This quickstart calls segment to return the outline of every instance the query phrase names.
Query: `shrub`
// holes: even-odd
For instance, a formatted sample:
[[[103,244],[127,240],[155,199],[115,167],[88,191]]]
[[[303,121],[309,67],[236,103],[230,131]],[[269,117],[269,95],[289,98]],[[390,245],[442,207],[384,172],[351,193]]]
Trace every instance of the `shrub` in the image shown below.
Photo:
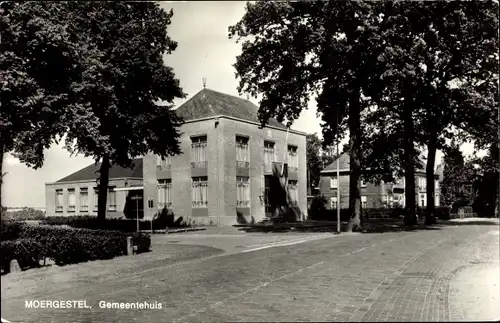
[[[13,240],[18,239],[23,229],[26,225],[25,223],[21,222],[10,221],[2,220],[0,224],[0,237],[1,241]]]
[[[90,216],[71,216],[67,217],[61,216],[51,216],[46,218],[42,223],[48,225],[67,225],[74,228],[90,229],[95,230],[110,230],[131,233],[137,231],[137,221],[134,219],[106,219],[103,221],[99,221],[96,216]],[[174,221],[174,213],[170,210],[164,209],[158,213],[153,220],[153,230],[163,230],[169,227],[185,227],[190,225],[181,221]],[[139,230],[151,230],[151,220],[140,220],[139,225]]]
[[[45,219],[45,212],[41,210],[38,210],[31,208],[26,207],[21,210],[18,211],[2,212],[2,219],[5,220],[26,221],[27,220],[41,220]]]
[[[15,240],[2,241],[1,249],[2,257],[2,263],[4,266],[13,259],[17,259],[26,267],[31,267],[36,265],[34,259],[40,259],[40,257],[45,257],[53,259],[57,265],[62,265],[71,264],[101,259],[111,259],[117,256],[125,255],[127,251],[127,238],[128,234],[116,231],[91,230],[85,229],[68,229],[46,226],[32,226],[24,225],[20,227],[15,223],[5,223],[6,231],[16,233],[11,235],[11,237],[16,236]],[[137,253],[149,251],[151,246],[151,239],[149,235],[142,233],[135,233],[131,235],[133,244],[137,245]]]
[[[329,209],[319,210],[317,208],[314,212],[311,208],[308,213],[308,217],[313,220],[322,221],[337,221],[337,210],[335,209]],[[349,209],[341,209],[340,212],[340,218],[341,222],[344,222],[349,221],[350,215]]]
[[[134,233],[132,236],[132,240],[133,244],[137,246],[137,253],[149,252],[151,245],[151,238],[149,235],[142,233]]]
[[[308,214],[310,219],[315,220],[321,220],[322,215],[326,210],[327,199],[322,195],[316,195],[311,201],[310,208]]]
[[[369,219],[392,219],[403,218],[406,210],[402,208],[367,208],[362,210],[364,218]],[[311,204],[311,208],[309,211],[309,218],[313,220],[332,221],[337,221],[337,213],[336,209],[321,209],[321,207],[317,207],[313,208],[314,199]],[[435,207],[435,214],[438,219],[450,219],[450,210],[446,207]],[[350,216],[349,209],[341,209],[340,217],[342,222],[349,221]],[[424,217],[426,213],[426,209],[424,208],[417,209],[417,213],[420,217]],[[318,204],[320,205],[321,199],[317,199],[319,200]]]
[[[34,239],[30,238],[25,238],[16,240],[2,241],[0,243],[0,248],[2,255],[2,269],[7,273],[10,269],[10,260],[16,259],[21,269],[33,268],[39,266],[39,261],[43,258],[44,250],[43,245]]]

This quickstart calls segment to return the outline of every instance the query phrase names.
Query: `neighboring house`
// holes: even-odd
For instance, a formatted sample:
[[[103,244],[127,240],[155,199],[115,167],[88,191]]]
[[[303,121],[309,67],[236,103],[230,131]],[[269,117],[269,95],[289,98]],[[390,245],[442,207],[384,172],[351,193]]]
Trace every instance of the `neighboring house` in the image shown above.
[[[100,163],[90,165],[80,170],[53,183],[46,183],[46,212],[47,216],[93,215],[97,215],[97,173],[100,167]],[[119,218],[124,217],[124,210],[128,194],[133,194],[132,192],[120,191],[115,191],[115,189],[129,187],[142,186],[143,180],[143,167],[142,158],[133,159],[133,168],[125,168],[117,166],[112,166],[109,171],[109,190],[107,196],[106,218]],[[142,210],[142,205],[138,208]],[[134,207],[134,212],[138,211]]]
[[[329,202],[328,208],[337,208],[338,205],[341,208],[349,208],[349,176],[350,172],[349,155],[345,153],[339,157],[339,179],[337,179],[337,165],[336,160],[321,171],[320,188],[321,194],[325,196]],[[401,178],[392,183],[385,183],[375,184],[368,182],[361,181],[361,201],[363,208],[396,207],[398,206],[405,207],[405,179]],[[417,205],[421,207],[425,207],[427,203],[426,198],[426,179],[425,170],[421,169],[416,169],[415,173],[416,189],[416,197]],[[439,191],[440,187],[439,182],[439,175],[436,175],[435,184],[436,193],[435,196],[435,205],[439,207]],[[340,201],[337,200],[337,190],[340,190]]]
[[[249,101],[233,96],[207,89],[203,89],[174,111],[185,120],[180,130],[183,135],[180,139],[181,154],[163,160],[159,157],[151,154],[144,157],[144,200],[153,199],[153,203],[159,209],[166,207],[171,209],[176,217],[190,218],[198,223],[217,225],[230,225],[245,221],[258,221],[271,215],[266,198],[274,165],[280,168],[284,161],[288,163],[288,181],[287,186],[291,197],[307,217],[306,135],[307,134],[292,130],[287,131],[287,127],[274,119],[270,119],[266,127],[261,128],[258,119],[258,107]]]

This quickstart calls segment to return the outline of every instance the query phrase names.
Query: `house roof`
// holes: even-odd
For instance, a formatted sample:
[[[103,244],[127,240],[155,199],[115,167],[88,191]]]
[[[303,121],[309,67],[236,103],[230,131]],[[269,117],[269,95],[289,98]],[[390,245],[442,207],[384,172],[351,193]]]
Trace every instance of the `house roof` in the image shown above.
[[[142,158],[137,158],[132,160],[133,166],[132,168],[125,168],[120,166],[114,165],[110,167],[109,174],[109,179],[124,178],[143,178],[143,162]],[[57,183],[65,182],[93,180],[97,179],[97,172],[101,166],[101,162],[96,164],[92,164],[76,172],[57,181]]]
[[[339,169],[350,169],[349,153],[342,153],[339,158]],[[323,170],[323,172],[336,171],[337,167],[337,159],[335,159],[332,163],[326,166]]]
[[[339,169],[342,170],[350,170],[350,160],[349,155],[346,151],[340,155],[339,165]],[[335,160],[324,168],[322,172],[329,172],[336,171],[337,167],[337,159],[335,159]],[[425,169],[426,165],[425,162],[421,161],[422,167],[416,167],[415,171],[418,172],[424,172],[425,174]],[[438,175],[437,171],[436,170],[436,175]]]
[[[259,122],[258,115],[258,107],[250,101],[238,97],[204,88],[174,111],[186,121],[216,116],[220,115],[232,117],[255,122]],[[272,117],[268,122],[269,126],[277,127],[283,129],[287,129],[287,127]]]

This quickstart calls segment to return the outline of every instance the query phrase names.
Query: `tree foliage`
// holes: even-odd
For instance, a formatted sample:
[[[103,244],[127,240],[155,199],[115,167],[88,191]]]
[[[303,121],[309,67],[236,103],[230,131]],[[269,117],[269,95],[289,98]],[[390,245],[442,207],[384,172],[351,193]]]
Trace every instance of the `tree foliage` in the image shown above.
[[[77,41],[85,55],[80,55],[79,67],[81,72],[79,82],[74,86],[75,100],[69,109],[72,114],[67,114],[67,130],[66,147],[71,152],[92,156],[97,161],[101,160],[99,184],[99,219],[104,218],[105,213],[109,166],[114,164],[130,168],[133,158],[152,152],[163,157],[180,153],[178,141],[180,134],[178,127],[182,122],[172,110],[173,100],[185,96],[180,87],[172,68],[164,65],[163,54],[169,54],[176,49],[177,43],[168,36],[167,30],[174,12],[165,12],[157,3],[149,2],[126,3],[122,2],[67,2],[67,7],[70,33]]]
[[[373,75],[376,57],[383,47],[380,36],[377,32],[380,19],[377,13],[381,6],[374,2],[326,2],[320,1],[278,2],[264,1],[253,4],[248,3],[244,17],[234,26],[229,27],[229,36],[245,40],[242,46],[243,52],[238,56],[235,66],[240,82],[238,90],[255,96],[262,94],[259,112],[259,118],[264,125],[270,117],[275,117],[280,121],[297,119],[301,111],[306,108],[311,95],[317,95],[317,106],[323,120],[323,136],[327,143],[331,143],[348,128],[350,133],[350,209],[352,213],[350,228],[362,226],[361,219],[360,181],[361,136],[360,113],[368,105],[362,98],[363,88],[370,85],[375,79]]]
[[[77,72],[75,67],[78,60],[75,45],[72,41],[65,24],[61,24],[66,15],[63,9],[59,4],[51,2],[25,2],[3,1],[0,8],[1,49],[0,54],[0,79],[2,83],[0,90],[1,105],[0,112],[0,174],[4,175],[1,168],[4,155],[10,153],[29,166],[37,169],[43,165],[44,156],[43,151],[60,135],[65,131],[62,119],[65,109],[71,98],[71,85],[75,80]]]
[[[7,26],[8,44],[12,49],[7,54],[7,80],[13,85],[2,89],[2,100],[8,100],[7,115],[2,106],[2,140],[7,137],[6,152],[34,144],[33,153],[21,155],[34,159],[39,167],[43,158],[43,148],[48,146],[56,134],[66,134],[66,148],[72,153],[80,153],[101,162],[99,180],[99,219],[105,217],[109,167],[114,164],[126,167],[131,166],[132,159],[150,152],[163,156],[180,153],[178,142],[180,135],[178,128],[182,122],[172,110],[173,100],[185,96],[181,89],[172,69],[163,63],[163,55],[173,52],[178,45],[167,34],[173,12],[166,12],[155,2],[47,2],[34,4],[30,2],[10,6],[11,10],[8,16],[2,16],[2,24]],[[11,136],[13,128],[21,130]]]
[[[441,186],[441,203],[445,206],[451,207],[455,213],[459,207],[472,205],[475,197],[475,190],[476,172],[473,165],[470,161],[466,162],[464,157],[458,146],[454,145],[447,149],[444,158],[443,180]]]
[[[316,133],[311,134],[307,134],[306,139],[306,154],[307,168],[309,172],[309,182],[308,184],[312,191],[319,183],[321,172],[324,168],[333,162],[336,158],[336,153],[333,152],[333,148],[329,147],[323,148],[323,144],[321,140]]]

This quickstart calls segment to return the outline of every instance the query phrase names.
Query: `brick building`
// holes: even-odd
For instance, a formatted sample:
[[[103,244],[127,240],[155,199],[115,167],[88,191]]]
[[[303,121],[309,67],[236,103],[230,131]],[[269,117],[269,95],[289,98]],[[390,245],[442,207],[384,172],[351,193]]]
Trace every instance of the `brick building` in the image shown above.
[[[329,202],[327,207],[336,208],[338,204],[342,208],[349,208],[349,178],[350,170],[349,155],[346,152],[339,157],[339,179],[337,179],[337,160],[329,165],[321,172],[320,185],[320,193],[326,197]],[[392,183],[385,183],[375,184],[368,182],[361,181],[361,202],[364,208],[372,208],[405,206],[405,179],[401,178]],[[416,189],[416,199],[418,207],[425,207],[427,203],[426,198],[426,179],[425,170],[421,169],[416,169],[415,173]],[[435,181],[435,205],[439,206],[440,189],[439,182],[439,174],[436,174]],[[340,201],[337,200],[337,190],[340,190]]]
[[[303,213],[303,218],[307,217],[306,138],[306,134],[293,130],[271,118],[266,127],[261,129],[258,119],[258,107],[247,100],[207,89],[203,89],[174,111],[186,121],[181,127],[180,146],[182,153],[162,160],[159,156],[149,154],[136,161],[140,169],[126,170],[114,166],[110,171],[110,188],[108,212],[110,216],[122,217],[127,195],[140,194],[143,198],[143,206],[146,219],[165,207],[172,210],[176,218],[190,219],[204,225],[230,225],[245,221],[258,221],[270,215],[266,199],[273,168],[281,169],[284,162],[288,163],[288,189],[291,198]],[[46,198],[47,214],[96,214],[97,208],[88,205],[89,195],[96,185],[96,171],[100,165],[92,165],[54,183],[46,184]],[[78,208],[79,202],[87,205],[87,212]],[[151,199],[154,208],[148,207]]]
[[[79,215],[97,215],[97,184],[96,179],[100,165],[99,163],[90,165],[53,183],[46,183],[46,197],[45,201],[46,205],[46,214],[49,216],[58,215],[62,216]],[[133,168],[125,168],[117,166],[111,166],[109,173],[109,190],[107,196],[107,203],[106,216],[109,218],[120,218],[124,217],[124,211],[127,197],[136,193],[121,191],[122,188],[138,187],[142,187],[143,167],[142,158],[133,159]],[[142,213],[142,204],[138,209]]]
[[[288,162],[288,187],[291,197],[295,200],[306,217],[307,209],[306,156],[306,134],[293,130],[289,130],[275,119],[271,119],[265,128],[261,128],[258,119],[258,107],[249,101],[233,96],[207,89],[203,89],[179,107],[176,111],[185,121],[180,130],[183,134],[180,140],[182,154],[163,160],[159,157],[151,154],[143,157],[144,193],[144,200],[153,199],[153,204],[160,209],[166,206],[171,209],[177,217],[190,218],[198,223],[217,225],[231,225],[241,221],[258,221],[269,215],[265,203],[266,190],[269,186],[273,165],[280,167],[284,162]]]

